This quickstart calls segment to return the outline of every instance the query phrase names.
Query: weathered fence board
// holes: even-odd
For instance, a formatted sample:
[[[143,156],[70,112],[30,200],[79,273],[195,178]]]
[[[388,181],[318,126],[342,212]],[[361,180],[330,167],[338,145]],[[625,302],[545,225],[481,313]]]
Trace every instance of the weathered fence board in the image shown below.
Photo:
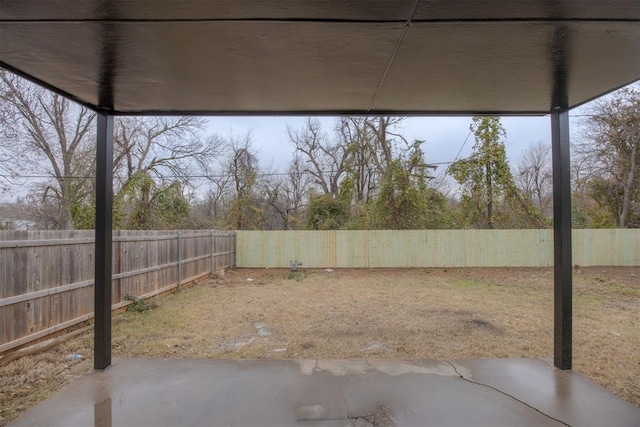
[[[0,231],[0,353],[20,346],[89,319],[93,316],[94,278],[94,232],[84,231]],[[219,269],[235,266],[235,233],[215,231],[116,231],[113,238],[113,270],[112,303],[114,308],[126,306],[125,295],[148,297],[172,290],[178,286],[208,275]]]
[[[322,268],[443,267],[526,267],[549,266],[553,265],[553,231],[544,230],[404,230],[400,231],[380,230],[352,231],[348,230],[330,231],[237,231],[237,267],[258,268],[286,268],[292,260],[301,261],[306,268]],[[583,266],[605,265],[616,266],[640,266],[640,230],[620,229],[593,230],[576,229],[573,233],[573,263]]]

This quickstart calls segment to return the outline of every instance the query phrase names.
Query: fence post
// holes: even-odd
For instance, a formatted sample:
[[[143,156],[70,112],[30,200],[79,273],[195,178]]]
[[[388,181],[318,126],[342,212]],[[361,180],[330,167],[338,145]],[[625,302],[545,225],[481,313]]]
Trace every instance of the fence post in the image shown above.
[[[178,260],[177,271],[177,289],[181,291],[181,279],[182,275],[181,256],[181,232],[177,232],[177,256]]]
[[[121,234],[119,230],[116,234],[118,238],[116,245],[116,250],[114,255],[115,271],[116,274],[120,274],[122,272],[122,268],[121,264],[122,260],[121,241],[119,238]],[[120,277],[117,281],[116,296],[116,303],[124,301],[122,295],[122,280]]]
[[[235,268],[236,264],[236,233],[234,232],[230,232],[228,236],[229,245],[230,259],[230,266],[231,268]]]
[[[212,279],[214,277],[215,267],[215,236],[213,230],[211,233],[211,275]]]

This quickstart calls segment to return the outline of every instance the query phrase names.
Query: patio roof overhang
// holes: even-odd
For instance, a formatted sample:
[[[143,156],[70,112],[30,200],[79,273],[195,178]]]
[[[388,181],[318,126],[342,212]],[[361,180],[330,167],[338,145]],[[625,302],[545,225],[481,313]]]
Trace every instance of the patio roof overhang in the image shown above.
[[[0,0],[0,65],[98,111],[97,136],[95,306],[95,368],[104,369],[111,364],[111,239],[113,116],[124,114],[396,114],[551,114],[554,200],[554,364],[561,369],[572,369],[572,341],[571,185],[569,162],[569,109],[640,78],[640,0],[349,0]]]
[[[64,94],[89,107],[124,114],[378,114],[467,114],[472,113],[545,114],[560,102],[571,108],[640,78],[640,3],[636,0],[485,0],[318,0],[214,0],[0,0],[0,65]]]

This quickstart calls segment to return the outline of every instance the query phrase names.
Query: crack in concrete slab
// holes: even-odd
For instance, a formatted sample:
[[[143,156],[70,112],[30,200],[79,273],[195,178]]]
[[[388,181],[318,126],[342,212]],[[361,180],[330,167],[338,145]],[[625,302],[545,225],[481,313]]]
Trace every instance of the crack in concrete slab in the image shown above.
[[[349,419],[353,427],[396,427],[396,423],[393,419],[393,414],[389,407],[383,404],[378,407],[374,412],[370,413],[351,416]]]
[[[392,418],[392,412],[386,405],[382,405],[374,412],[370,414],[364,414],[360,415],[352,414],[352,412],[347,399],[345,390],[345,386],[341,383],[340,388],[347,413],[345,420],[348,420],[351,426],[356,427],[370,426],[373,427],[395,427],[396,425]],[[344,418],[338,418],[341,420]]]
[[[571,427],[571,425],[562,421],[543,412],[537,408],[519,399],[514,396],[488,384],[481,383],[464,377],[458,370],[456,366],[448,360],[443,360],[448,364],[449,364],[460,378],[464,381],[477,385],[489,388],[514,400],[530,408],[546,417],[566,426]]]
[[[350,419],[351,415],[351,412],[349,404],[348,404],[344,388],[342,385],[340,386],[344,402],[347,412],[347,419],[351,420]]]

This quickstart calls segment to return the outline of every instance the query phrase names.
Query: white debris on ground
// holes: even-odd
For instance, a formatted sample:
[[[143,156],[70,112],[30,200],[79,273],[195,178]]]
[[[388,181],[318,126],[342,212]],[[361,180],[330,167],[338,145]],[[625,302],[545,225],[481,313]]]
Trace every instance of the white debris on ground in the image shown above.
[[[380,352],[387,351],[387,348],[384,343],[381,343],[377,342],[371,344],[362,350],[369,352]]]
[[[256,323],[255,325],[257,332],[257,334],[261,337],[265,337],[271,335],[271,331],[263,324],[261,323]]]
[[[224,340],[219,344],[210,350],[214,353],[219,353],[227,351],[233,350],[237,351],[242,348],[253,343],[257,339],[254,337],[241,338],[239,337],[232,338],[228,338]]]
[[[330,268],[328,268],[324,270],[326,273],[332,273],[334,270]]]
[[[254,325],[256,331],[254,335],[249,333],[234,337],[229,337],[223,340],[216,345],[210,348],[210,352],[217,354],[232,351],[238,351],[244,347],[254,345],[254,344],[265,345],[269,347],[278,345],[279,346],[283,345],[286,347],[278,347],[267,351],[274,353],[287,352],[286,342],[276,337],[272,337],[273,331],[261,322],[255,322]]]
[[[254,281],[254,279],[249,277],[245,280],[248,282],[250,282]]]

